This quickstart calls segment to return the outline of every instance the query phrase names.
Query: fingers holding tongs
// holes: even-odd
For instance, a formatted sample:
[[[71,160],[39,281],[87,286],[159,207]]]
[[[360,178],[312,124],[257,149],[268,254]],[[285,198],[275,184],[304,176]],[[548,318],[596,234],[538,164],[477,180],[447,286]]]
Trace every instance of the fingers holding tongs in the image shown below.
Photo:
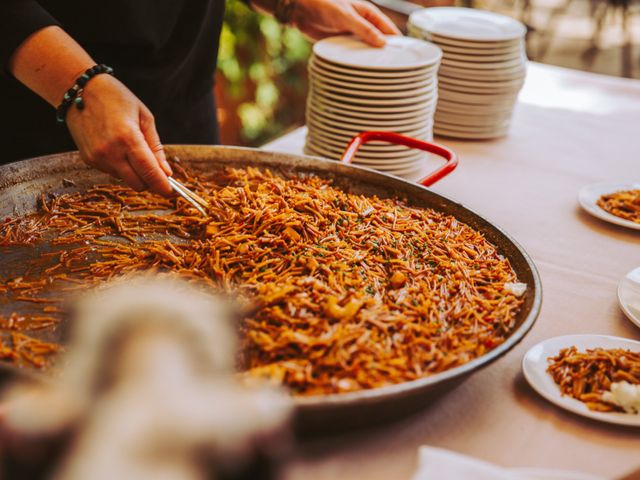
[[[168,177],[168,180],[171,186],[175,191],[195,208],[204,216],[208,216],[207,212],[209,208],[208,202],[191,190],[189,189],[180,182],[172,177]]]

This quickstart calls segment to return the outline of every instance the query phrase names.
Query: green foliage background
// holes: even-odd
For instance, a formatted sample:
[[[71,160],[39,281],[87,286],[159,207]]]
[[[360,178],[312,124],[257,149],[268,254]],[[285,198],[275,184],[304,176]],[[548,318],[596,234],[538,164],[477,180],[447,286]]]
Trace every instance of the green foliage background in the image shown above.
[[[241,124],[241,137],[248,145],[257,145],[277,135],[301,119],[306,93],[306,62],[310,54],[310,43],[295,29],[281,26],[275,19],[253,12],[240,0],[227,0],[225,17],[221,37],[218,64],[220,89],[225,103],[235,104]]]

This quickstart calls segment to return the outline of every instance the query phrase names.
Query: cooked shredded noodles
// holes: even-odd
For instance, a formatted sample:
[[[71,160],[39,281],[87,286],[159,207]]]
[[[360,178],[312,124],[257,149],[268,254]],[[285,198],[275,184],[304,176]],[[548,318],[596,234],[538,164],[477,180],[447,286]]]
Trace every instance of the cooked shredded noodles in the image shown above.
[[[589,409],[596,411],[623,411],[621,407],[603,400],[603,393],[610,390],[612,383],[625,381],[633,385],[640,384],[640,353],[622,349],[604,349],[600,348],[588,349],[584,352],[580,352],[576,347],[572,346],[561,350],[557,356],[548,358],[550,364],[547,370],[559,386],[563,394],[570,396],[585,403]]]
[[[640,224],[640,189],[633,190],[621,191],[601,196],[597,201],[597,205],[609,213],[624,219]]]
[[[168,199],[116,185],[99,185],[84,191],[43,200],[38,214],[8,220],[0,225],[0,246],[47,242],[63,247],[44,256],[49,265],[42,275],[8,280],[2,287],[16,300],[39,302],[43,318],[3,319],[4,329],[21,330],[39,322],[49,329],[51,320],[60,319],[60,302],[65,292],[82,289],[128,273],[151,270],[173,272],[218,291],[230,292],[252,302],[239,327],[242,347],[238,367],[249,377],[266,377],[287,386],[296,395],[326,394],[372,388],[421,378],[471,361],[502,343],[514,326],[516,315],[524,300],[503,286],[519,281],[509,263],[481,233],[449,216],[430,209],[413,207],[404,201],[348,193],[317,176],[286,176],[255,168],[229,169],[212,177],[196,176],[177,166],[178,177],[211,204],[209,218],[203,218],[183,199]],[[26,362],[39,367],[47,362]]]

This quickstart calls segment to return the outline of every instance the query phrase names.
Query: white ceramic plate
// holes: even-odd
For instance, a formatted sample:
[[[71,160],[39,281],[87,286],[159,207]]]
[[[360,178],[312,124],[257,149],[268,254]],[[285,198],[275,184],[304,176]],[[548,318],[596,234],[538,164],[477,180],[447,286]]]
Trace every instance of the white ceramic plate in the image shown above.
[[[431,66],[438,63],[442,56],[442,51],[436,46],[424,41],[408,37],[388,35],[386,45],[380,48],[370,46],[353,36],[335,36],[316,42],[313,47],[314,54],[330,62],[349,67],[377,70],[408,70]]]
[[[338,127],[328,124],[320,122],[316,119],[309,117],[305,121],[309,128],[323,132],[328,136],[342,140],[344,139],[349,140],[360,133],[367,130],[365,129],[360,129],[352,127]],[[415,130],[400,132],[396,132],[410,137],[417,138],[422,138],[431,131],[432,125],[428,125]]]
[[[423,68],[412,70],[402,70],[398,71],[392,70],[377,70],[355,69],[331,63],[316,56],[311,57],[316,67],[336,73],[347,75],[356,78],[370,80],[383,79],[393,81],[404,81],[408,79],[418,79],[430,75],[434,75],[437,71],[439,64]]]
[[[502,41],[490,41],[468,40],[462,40],[448,36],[440,35],[426,32],[422,37],[427,41],[435,44],[439,46],[441,44],[466,48],[502,48],[513,47],[524,44],[524,38],[520,38]]]
[[[434,69],[429,72],[409,77],[383,77],[377,76],[365,77],[336,72],[319,66],[317,62],[312,59],[307,65],[311,74],[318,75],[324,78],[329,78],[357,85],[368,85],[396,87],[410,83],[415,83],[434,80],[437,78],[437,71]]]
[[[480,117],[476,116],[472,117],[452,117],[442,114],[435,117],[435,123],[441,128],[446,128],[450,125],[454,125],[462,131],[476,131],[480,128],[484,128],[487,130],[494,130],[501,125],[508,125],[511,119],[511,115],[492,116]]]
[[[521,51],[524,45],[524,40],[518,39],[518,40],[503,42],[467,42],[458,40],[454,40],[444,37],[433,36],[428,32],[424,32],[409,22],[407,25],[408,34],[413,37],[434,43],[442,50],[444,55],[448,53],[470,54],[491,55],[509,53],[517,51]]]
[[[366,151],[359,149],[357,153],[358,160],[364,163],[380,165],[399,164],[403,164],[411,162],[423,157],[426,153],[417,149],[412,149],[400,152],[370,151]],[[333,153],[342,155],[345,149],[346,145],[339,146],[335,146],[311,134],[306,137],[306,141],[316,150],[324,151],[325,150]]]
[[[432,123],[435,108],[421,113],[420,115],[396,119],[390,119],[385,116],[364,116],[360,117],[347,115],[348,112],[343,112],[323,107],[311,101],[307,103],[307,110],[310,115],[343,122],[350,123],[360,126],[365,125],[369,130],[381,127],[392,128],[400,128],[412,125],[422,125]]]
[[[395,171],[404,170],[416,167],[416,163],[421,161],[426,158],[426,154],[422,154],[416,156],[410,160],[405,161],[401,162],[397,162],[390,160],[383,162],[373,162],[363,158],[356,156],[354,163],[365,166],[378,169],[383,171],[387,171],[391,170]]]
[[[383,121],[402,121],[406,123],[433,115],[436,104],[436,98],[431,102],[422,105],[421,108],[407,111],[393,112],[386,109],[382,112],[377,109],[361,109],[351,106],[347,108],[342,104],[328,103],[322,99],[308,97],[307,104],[313,106],[317,111],[324,112],[326,111],[338,116],[343,117],[368,120],[373,119]]]
[[[441,98],[438,99],[437,110],[446,110],[457,113],[464,113],[481,114],[505,112],[512,110],[518,97],[514,95],[512,102],[497,102],[486,104],[475,104],[465,103],[465,100],[456,100]]]
[[[408,161],[417,158],[420,152],[415,150],[406,148],[403,150],[390,151],[382,148],[389,145],[379,145],[365,144],[368,148],[365,150],[363,145],[358,151],[358,156],[363,160],[371,161],[372,163],[381,162],[388,162],[390,159],[398,161]],[[347,141],[331,140],[324,137],[315,132],[310,131],[307,137],[307,141],[312,144],[314,148],[319,149],[328,150],[336,154],[342,155],[344,152],[349,142]]]
[[[346,111],[352,111],[356,113],[393,114],[404,114],[427,110],[431,109],[435,105],[437,98],[430,98],[412,103],[397,105],[372,105],[352,102],[321,95],[315,95],[310,91],[309,96],[314,102],[331,107],[336,107]]]
[[[465,78],[451,77],[444,75],[439,75],[438,82],[441,83],[471,87],[483,87],[485,86],[493,88],[512,88],[516,87],[520,88],[524,83],[524,78],[517,78],[513,80],[488,80],[484,78]]]
[[[423,120],[424,121],[401,125],[394,125],[365,122],[352,122],[345,119],[338,120],[313,112],[313,110],[308,110],[307,118],[314,119],[322,125],[330,126],[345,131],[370,131],[374,130],[383,131],[391,131],[401,133],[419,131],[433,127],[433,118]]]
[[[472,132],[468,132],[456,130],[450,130],[441,128],[436,125],[433,130],[434,134],[433,135],[466,140],[487,140],[499,138],[505,136],[508,132],[508,127],[502,130],[498,130],[484,133]]]
[[[395,167],[389,168],[382,166],[375,166],[361,163],[354,159],[354,164],[369,168],[375,169],[393,175],[407,175],[420,170],[422,163],[422,157],[406,167]],[[342,155],[316,148],[311,144],[307,142],[304,148],[306,154],[321,156],[339,161]]]
[[[312,83],[309,89],[309,95],[324,98],[328,98],[338,102],[342,102],[353,105],[377,107],[386,106],[392,108],[401,107],[407,105],[413,105],[416,103],[423,103],[433,101],[435,89],[419,96],[413,97],[402,97],[390,99],[388,98],[380,98],[362,97],[351,94],[345,94],[337,93],[320,88],[318,88]]]
[[[309,77],[312,82],[316,82],[331,87],[347,88],[350,90],[368,92],[375,94],[379,93],[383,95],[387,92],[406,92],[409,90],[418,90],[424,88],[433,89],[438,83],[435,78],[430,78],[419,82],[405,83],[376,84],[372,83],[363,83],[340,80],[323,75],[316,74],[314,69],[310,69],[310,73]]]
[[[466,61],[461,61],[444,58],[441,65],[446,68],[448,67],[463,68],[470,71],[469,73],[472,74],[477,70],[482,70],[499,71],[505,69],[515,69],[519,67],[524,68],[527,60],[523,55],[521,57],[509,60],[494,62],[488,62],[478,63]]]
[[[335,146],[342,153],[353,137],[338,135],[325,132],[312,126],[308,126],[309,137],[314,139],[320,146],[325,143]],[[405,154],[410,155],[412,150],[408,147],[400,145],[392,144],[385,142],[376,141],[374,142],[368,142],[358,150],[366,153],[373,152],[395,154]],[[430,134],[428,134],[418,138],[424,139],[428,139]]]
[[[513,48],[521,47],[524,43],[524,38],[519,38],[502,41],[489,41],[467,40],[463,40],[436,34],[422,30],[409,22],[408,24],[408,32],[410,36],[424,40],[428,42],[436,44],[439,48],[446,47],[451,47],[468,49],[485,50],[489,49],[496,50],[506,50]]]
[[[520,22],[510,17],[495,13],[476,9],[451,7],[435,7],[413,12],[410,16],[410,22],[419,29],[429,33],[459,40],[492,42],[512,40],[523,38],[526,33],[526,27]]]
[[[444,112],[462,115],[466,114],[473,115],[497,115],[509,113],[513,112],[513,105],[497,106],[487,106],[477,105],[461,106],[461,104],[454,102],[447,102],[443,100],[439,102],[436,114],[439,112]]]
[[[431,82],[413,89],[410,88],[397,90],[387,90],[383,91],[377,90],[365,90],[349,85],[345,87],[336,85],[325,80],[312,77],[309,82],[313,88],[318,91],[324,91],[333,93],[346,95],[357,99],[388,100],[396,101],[396,99],[405,99],[413,97],[434,96],[436,89],[437,82]]]
[[[518,468],[509,470],[519,479],[534,480],[604,480],[604,477],[598,477],[578,472],[565,471],[531,468]]]
[[[640,224],[618,217],[607,212],[601,208],[596,203],[601,195],[613,193],[619,191],[640,189],[640,183],[599,183],[585,186],[579,191],[578,198],[578,202],[587,212],[596,217],[617,225],[627,227],[631,229],[640,230]]]
[[[323,74],[318,74],[315,69],[311,68],[309,77],[312,82],[317,82],[324,85],[335,87],[344,88],[358,92],[373,92],[388,93],[405,92],[413,90],[428,89],[432,89],[437,85],[437,81],[434,77],[422,80],[418,82],[387,84],[377,84],[377,82],[365,83],[354,82],[350,80],[342,80],[330,77]]]
[[[633,322],[636,326],[640,327],[640,266],[625,275],[619,283],[617,292],[619,304],[622,310],[632,323]]]
[[[439,93],[439,98],[443,100],[449,100],[460,103],[474,105],[505,106],[514,104],[517,98],[517,91],[505,94],[488,94],[479,93],[475,94],[458,92],[442,89]]]
[[[486,70],[488,71],[477,70],[473,71],[465,68],[461,68],[442,66],[439,71],[439,75],[467,80],[473,79],[487,81],[513,81],[525,79],[526,71],[526,65],[524,66],[519,66],[515,68],[495,70]]]
[[[475,53],[465,54],[445,52],[444,59],[464,62],[477,63],[502,62],[506,62],[520,59],[523,55],[517,49],[515,51],[503,54],[483,54]]]
[[[507,94],[517,94],[520,90],[521,86],[505,87],[493,87],[489,84],[473,86],[466,86],[451,84],[440,80],[439,85],[440,92],[445,90],[454,92],[474,94],[494,94],[498,95]]]
[[[531,386],[544,398],[562,408],[582,416],[605,422],[640,427],[640,414],[630,414],[615,412],[598,412],[590,410],[584,403],[571,397],[562,395],[559,387],[554,381],[552,377],[546,370],[549,365],[547,359],[557,355],[561,349],[574,346],[580,351],[592,348],[601,348],[608,349],[621,348],[634,351],[640,351],[640,342],[624,338],[604,335],[568,335],[548,339],[534,346],[525,354],[522,364],[524,375]]]
[[[510,118],[501,121],[497,123],[485,123],[477,125],[472,125],[449,122],[436,118],[435,124],[439,131],[445,130],[452,131],[458,131],[462,133],[467,133],[490,134],[497,131],[508,129],[510,122]]]
[[[523,45],[519,42],[514,44],[501,47],[492,47],[478,46],[478,44],[473,44],[473,47],[464,47],[445,44],[437,44],[443,51],[443,55],[447,55],[452,53],[456,54],[475,55],[490,55],[513,54],[522,51]]]
[[[318,61],[317,57],[312,57],[308,63],[308,67],[312,72],[325,78],[331,78],[336,80],[345,81],[354,84],[359,84],[383,86],[401,86],[406,84],[432,80],[435,80],[437,76],[437,69],[433,68],[426,70],[421,70],[419,74],[403,77],[394,77],[366,76],[356,75],[348,73],[344,73],[326,68]]]
[[[350,119],[342,118],[338,119],[329,117],[321,114],[316,114],[313,109],[308,109],[306,118],[321,124],[348,131],[357,130],[357,131],[376,130],[394,131],[399,133],[419,131],[426,129],[432,126],[433,122],[432,118],[425,118],[420,121],[412,122],[401,125],[393,125],[385,124],[381,122],[377,123],[373,123],[363,120],[358,121]]]

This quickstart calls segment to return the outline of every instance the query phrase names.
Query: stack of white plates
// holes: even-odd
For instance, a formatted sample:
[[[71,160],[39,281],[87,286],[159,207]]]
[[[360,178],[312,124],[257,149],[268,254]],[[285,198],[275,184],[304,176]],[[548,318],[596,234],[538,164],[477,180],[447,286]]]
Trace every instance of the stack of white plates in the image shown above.
[[[310,84],[306,113],[308,132],[305,149],[308,154],[319,155],[333,159],[339,159],[352,137],[363,131],[391,131],[426,140],[432,140],[433,117],[437,100],[437,71],[442,54],[439,48],[424,41],[406,37],[388,36],[385,48],[373,48],[350,36],[338,36],[316,42],[308,65]],[[419,169],[426,154],[421,151],[382,142],[373,142],[362,145],[353,163],[398,175],[407,175]]]
[[[439,85],[439,100],[435,117],[434,132],[439,135],[461,138],[479,139],[499,137],[507,133],[518,93],[524,82],[527,61],[524,46],[525,26],[512,18],[490,12],[466,8],[437,7],[420,10],[411,14],[408,25],[410,35],[433,42],[443,50],[442,64],[438,73]]]

